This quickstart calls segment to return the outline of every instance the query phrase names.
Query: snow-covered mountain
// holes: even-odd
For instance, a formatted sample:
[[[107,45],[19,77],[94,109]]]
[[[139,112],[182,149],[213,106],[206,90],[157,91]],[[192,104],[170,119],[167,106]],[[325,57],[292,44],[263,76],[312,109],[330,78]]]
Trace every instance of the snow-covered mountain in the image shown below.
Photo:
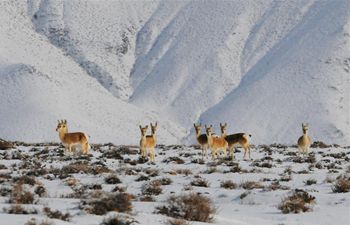
[[[137,143],[140,135],[137,125],[157,120],[161,126],[159,137],[161,143],[195,142],[192,127],[193,122],[211,123],[217,127],[219,122],[227,121],[231,132],[248,132],[252,134],[254,143],[270,143],[275,142],[294,143],[301,134],[301,122],[309,122],[313,139],[346,145],[350,143],[350,2],[346,0],[328,1],[306,0],[276,1],[271,0],[201,1],[94,1],[62,0],[30,0],[26,1],[0,1],[0,97],[1,101],[0,120],[0,137],[27,141],[58,140],[54,131],[57,119],[65,118],[71,121],[71,130],[85,130],[95,142],[111,142],[129,144]]]

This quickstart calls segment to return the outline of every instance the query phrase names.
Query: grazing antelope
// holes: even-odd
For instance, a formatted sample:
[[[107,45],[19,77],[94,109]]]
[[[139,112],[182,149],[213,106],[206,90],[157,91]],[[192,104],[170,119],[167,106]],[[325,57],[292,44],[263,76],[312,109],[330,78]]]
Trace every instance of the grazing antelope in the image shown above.
[[[201,124],[198,125],[194,124],[194,126],[196,133],[196,138],[201,148],[202,152],[202,158],[203,158],[205,154],[206,158],[208,157],[207,153],[208,145],[208,139],[206,134],[202,134],[201,131]]]
[[[208,127],[205,125],[207,135],[208,143],[209,146],[212,150],[212,159],[214,159],[216,154],[222,149],[224,152],[225,157],[227,153],[226,151],[228,147],[228,142],[223,137],[213,136],[212,133],[213,132],[212,125],[211,125]]]
[[[244,159],[246,158],[246,154],[248,151],[249,155],[249,159],[251,159],[250,146],[250,139],[252,135],[250,134],[242,133],[238,133],[227,135],[227,123],[223,124],[220,123],[220,125],[222,136],[228,143],[228,148],[230,152],[232,159],[234,159],[234,154],[235,148],[237,145],[241,145],[243,147],[244,151]]]
[[[58,121],[58,125],[57,126],[56,131],[58,131],[60,139],[66,150],[67,150],[72,153],[72,147],[74,150],[75,146],[79,145],[82,147],[83,153],[84,154],[88,154],[91,147],[89,144],[89,139],[87,134],[80,132],[72,133],[68,133],[68,129],[67,122],[66,120],[60,120],[62,121]]]
[[[307,154],[309,150],[312,143],[312,141],[309,135],[308,136],[308,131],[309,127],[307,123],[302,123],[302,126],[303,134],[298,140],[298,147],[302,153]]]
[[[148,125],[144,126],[146,127],[139,126],[141,131],[141,133],[140,148],[142,157],[147,157],[147,150],[151,151],[150,152],[150,158],[151,162],[154,162],[155,160],[155,148],[157,140],[156,134],[157,128],[157,121],[154,126],[151,122],[150,124],[152,132],[152,134],[150,135],[146,135],[147,129],[148,129]]]

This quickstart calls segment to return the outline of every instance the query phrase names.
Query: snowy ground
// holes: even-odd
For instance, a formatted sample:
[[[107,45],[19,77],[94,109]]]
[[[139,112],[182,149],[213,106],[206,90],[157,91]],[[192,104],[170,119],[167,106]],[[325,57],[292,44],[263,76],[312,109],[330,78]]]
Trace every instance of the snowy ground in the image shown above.
[[[112,193],[116,187],[125,188],[126,192],[133,195],[131,217],[135,219],[141,224],[168,224],[169,217],[155,213],[155,207],[164,204],[169,195],[189,192],[200,193],[210,198],[214,203],[217,210],[212,223],[225,225],[230,224],[349,224],[350,218],[350,202],[349,193],[333,193],[332,189],[338,176],[350,172],[350,159],[348,148],[336,147],[312,148],[312,153],[302,158],[298,155],[296,147],[272,146],[261,146],[252,148],[252,161],[242,161],[243,153],[240,148],[236,153],[236,159],[232,161],[227,159],[214,161],[209,158],[202,162],[199,149],[194,146],[157,146],[156,164],[150,164],[139,161],[138,148],[127,146],[115,146],[111,144],[93,146],[93,150],[89,156],[82,156],[78,154],[70,156],[63,154],[63,148],[57,144],[28,145],[21,143],[15,149],[0,151],[0,173],[1,191],[0,206],[1,210],[0,221],[6,221],[7,225],[18,224],[23,224],[35,217],[37,222],[46,221],[55,224],[99,224],[107,217],[116,212],[110,212],[106,215],[96,215],[88,213],[83,201],[89,201],[92,195],[97,195],[103,191]],[[21,205],[30,212],[36,208],[37,214],[11,214],[7,213],[12,204],[8,202],[14,194],[14,188],[21,180],[15,179],[24,175],[31,175],[35,180],[34,184],[22,184],[23,189],[33,193],[38,186],[43,186],[47,191],[40,196],[34,193],[34,204]],[[304,190],[316,197],[316,202],[312,207],[312,211],[298,214],[284,214],[277,208],[282,199],[290,195],[291,191],[297,188]],[[168,185],[161,185],[162,193],[151,197],[154,201],[143,201],[142,186],[146,183],[159,178],[170,178],[172,183]],[[69,212],[71,216],[70,221],[48,218],[43,211],[43,207],[48,207],[52,210],[59,210],[63,213]],[[240,185],[248,181],[256,181],[261,187],[246,190]],[[189,184],[200,177],[208,181],[208,187],[200,187]],[[236,189],[225,189],[220,186],[220,182],[230,180],[237,184]],[[105,178],[112,174],[116,175],[122,182],[118,184],[107,184]],[[304,182],[315,179],[316,183],[308,185]],[[206,224],[199,222],[191,222],[191,224]],[[241,197],[243,193],[247,193],[245,197]]]

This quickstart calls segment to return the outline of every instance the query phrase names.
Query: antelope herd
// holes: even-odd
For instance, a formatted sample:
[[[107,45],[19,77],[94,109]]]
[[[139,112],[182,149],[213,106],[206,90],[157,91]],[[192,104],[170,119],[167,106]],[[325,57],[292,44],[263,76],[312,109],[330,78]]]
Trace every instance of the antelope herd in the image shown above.
[[[227,123],[221,124],[220,122],[221,136],[214,134],[212,125],[205,125],[205,133],[202,133],[202,124],[194,124],[195,132],[197,141],[202,151],[202,159],[204,156],[208,159],[208,149],[211,149],[212,159],[218,158],[221,150],[225,158],[228,150],[230,158],[235,159],[234,154],[236,146],[241,146],[244,150],[244,154],[243,158],[245,161],[247,153],[250,160],[251,158],[250,140],[253,135],[246,133],[241,133],[227,134]],[[76,146],[81,146],[83,154],[88,154],[91,147],[89,143],[89,136],[85,133],[80,132],[68,133],[68,127],[66,119],[58,122],[56,130],[59,134],[59,137],[66,150],[71,153],[75,150]],[[155,161],[155,149],[157,142],[156,132],[158,127],[157,121],[154,125],[150,122],[151,131],[151,135],[147,135],[148,125],[143,127],[139,125],[141,133],[140,146],[140,155],[146,159],[150,155],[150,160],[153,164]],[[298,140],[298,147],[301,153],[308,154],[312,141],[308,133],[309,126],[305,123],[302,124],[303,135]]]

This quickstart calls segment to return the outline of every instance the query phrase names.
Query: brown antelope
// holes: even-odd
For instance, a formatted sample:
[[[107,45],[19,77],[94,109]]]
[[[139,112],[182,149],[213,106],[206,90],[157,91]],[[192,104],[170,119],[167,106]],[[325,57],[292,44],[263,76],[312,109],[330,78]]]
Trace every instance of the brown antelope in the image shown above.
[[[144,126],[146,127],[139,126],[141,131],[141,133],[140,148],[142,157],[147,157],[147,150],[149,150],[150,154],[150,158],[151,162],[154,162],[155,160],[155,148],[157,140],[156,134],[157,128],[157,121],[154,126],[151,122],[150,124],[151,126],[152,134],[150,135],[146,135],[148,127],[148,125]]]
[[[83,153],[84,154],[88,154],[91,147],[89,144],[89,139],[87,134],[81,132],[69,133],[68,132],[67,120],[62,121],[58,121],[58,125],[57,126],[56,131],[58,131],[60,139],[66,150],[67,150],[72,153],[72,148],[75,149],[75,146],[79,145],[82,147]]]
[[[298,140],[298,147],[302,153],[307,154],[309,150],[312,143],[312,141],[309,135],[308,136],[308,131],[309,127],[307,123],[306,124],[302,123],[302,126],[303,134]]]
[[[208,142],[209,147],[212,149],[212,159],[214,159],[216,154],[222,149],[224,152],[225,157],[227,153],[226,151],[228,147],[228,142],[222,137],[214,136],[212,135],[213,129],[211,124],[208,128],[205,124]]]
[[[251,159],[250,146],[250,139],[252,135],[251,134],[241,133],[237,133],[229,135],[227,135],[227,123],[223,124],[220,123],[220,125],[222,136],[228,143],[228,148],[230,152],[232,159],[234,159],[234,154],[235,148],[237,145],[241,145],[243,147],[244,151],[244,159],[246,158],[246,154],[248,151],[249,157],[249,159]]]
[[[202,152],[202,158],[203,158],[205,154],[206,158],[208,157],[207,153],[208,145],[208,139],[206,134],[202,134],[201,131],[201,124],[198,125],[194,124],[194,126],[196,133],[196,138],[201,148]]]

